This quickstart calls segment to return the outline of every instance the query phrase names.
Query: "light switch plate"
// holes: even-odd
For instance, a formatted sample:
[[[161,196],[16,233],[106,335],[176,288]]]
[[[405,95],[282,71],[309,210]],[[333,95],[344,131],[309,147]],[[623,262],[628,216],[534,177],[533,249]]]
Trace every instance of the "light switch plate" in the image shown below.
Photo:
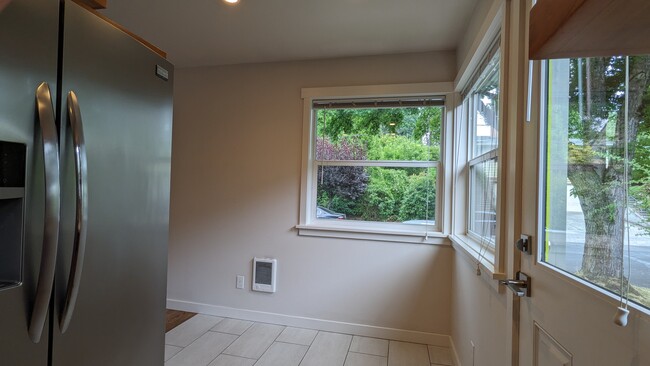
[[[240,275],[237,275],[236,288],[239,289],[244,289],[245,285],[245,277]]]

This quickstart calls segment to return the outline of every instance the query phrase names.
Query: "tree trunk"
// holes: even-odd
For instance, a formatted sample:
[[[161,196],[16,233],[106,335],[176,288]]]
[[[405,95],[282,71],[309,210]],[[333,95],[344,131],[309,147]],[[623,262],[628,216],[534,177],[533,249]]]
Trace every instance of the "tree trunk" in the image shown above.
[[[621,266],[620,258],[623,240],[624,207],[619,203],[624,202],[624,188],[611,174],[605,174],[604,181],[600,176],[594,166],[582,165],[572,165],[569,171],[569,178],[574,186],[574,193],[578,196],[584,216],[586,232],[581,274],[591,280],[616,277],[620,274]]]

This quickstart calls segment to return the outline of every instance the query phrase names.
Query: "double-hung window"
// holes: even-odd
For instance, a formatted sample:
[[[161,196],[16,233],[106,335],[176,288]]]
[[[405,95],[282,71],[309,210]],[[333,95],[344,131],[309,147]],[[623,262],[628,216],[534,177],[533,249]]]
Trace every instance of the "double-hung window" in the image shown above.
[[[395,241],[426,241],[430,234],[437,233],[442,238],[440,221],[441,145],[445,116],[445,96],[427,95],[360,98],[310,98],[310,125],[308,160],[303,166],[307,173],[303,180],[303,201],[302,224],[298,226],[301,234],[314,235],[314,229],[374,235],[373,239]],[[333,235],[347,237],[351,235]]]
[[[468,236],[480,243],[483,250],[494,249],[496,240],[497,220],[499,130],[499,113],[500,105],[499,101],[500,83],[500,58],[498,42],[487,55],[486,60],[478,71],[464,99],[463,104],[467,118],[466,124],[469,131],[468,151],[469,187],[468,191],[467,230]]]

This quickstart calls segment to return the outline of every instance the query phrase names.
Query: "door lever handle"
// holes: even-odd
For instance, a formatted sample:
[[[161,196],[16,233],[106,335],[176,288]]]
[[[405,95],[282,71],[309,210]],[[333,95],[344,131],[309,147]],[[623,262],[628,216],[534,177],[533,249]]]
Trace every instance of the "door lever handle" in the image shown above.
[[[499,281],[504,285],[512,285],[522,287],[527,287],[527,282],[522,280],[501,280],[503,281]]]
[[[531,280],[529,276],[524,273],[519,271],[516,275],[516,278],[514,279],[503,280],[499,281],[500,284],[505,286],[513,292],[516,296],[521,297],[531,297]]]

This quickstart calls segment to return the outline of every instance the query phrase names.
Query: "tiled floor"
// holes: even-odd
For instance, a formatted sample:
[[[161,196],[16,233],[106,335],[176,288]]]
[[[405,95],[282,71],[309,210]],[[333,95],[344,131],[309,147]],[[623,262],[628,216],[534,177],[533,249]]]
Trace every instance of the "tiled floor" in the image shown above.
[[[367,366],[416,366],[453,365],[449,348],[336,333],[224,318],[198,314],[170,331],[166,335],[165,366]]]

